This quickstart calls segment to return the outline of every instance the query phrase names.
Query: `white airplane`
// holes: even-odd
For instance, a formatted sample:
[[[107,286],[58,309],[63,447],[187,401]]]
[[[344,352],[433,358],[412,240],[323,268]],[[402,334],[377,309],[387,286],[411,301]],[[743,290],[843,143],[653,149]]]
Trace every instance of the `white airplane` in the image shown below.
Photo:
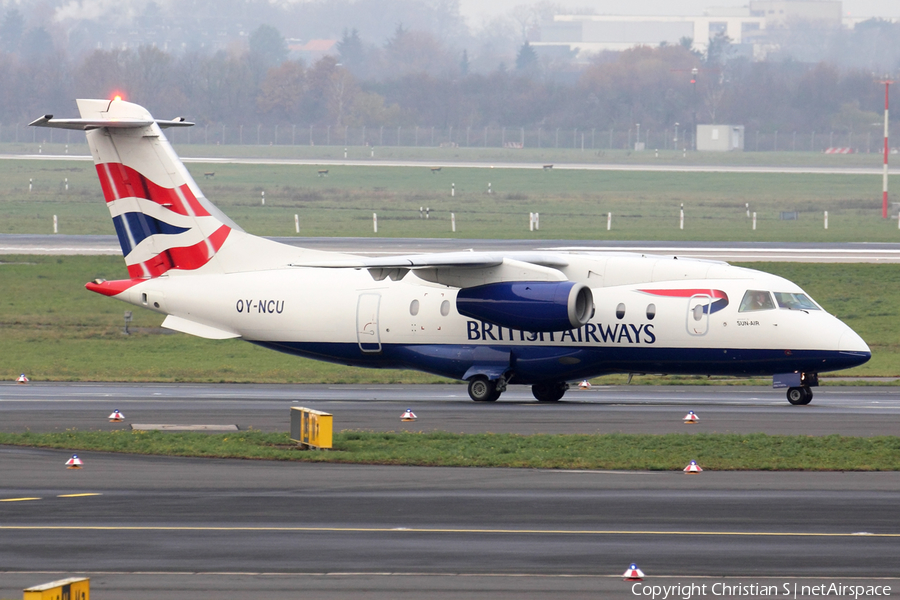
[[[84,130],[127,266],[129,279],[88,282],[87,289],[165,315],[163,327],[209,339],[239,338],[282,352],[353,366],[414,369],[467,381],[469,394],[474,401],[495,401],[510,383],[530,385],[537,401],[560,401],[570,382],[613,373],[645,373],[747,376],[774,376],[774,387],[786,387],[790,404],[809,404],[819,373],[862,365],[872,356],[867,345],[854,331],[819,306],[795,284],[780,277],[719,262],[607,252],[458,252],[375,258],[298,248],[246,233],[205,198],[163,134],[163,128],[193,125],[181,119],[156,121],[144,107],[119,100],[77,100],[81,119],[56,119],[47,114],[30,125]]]

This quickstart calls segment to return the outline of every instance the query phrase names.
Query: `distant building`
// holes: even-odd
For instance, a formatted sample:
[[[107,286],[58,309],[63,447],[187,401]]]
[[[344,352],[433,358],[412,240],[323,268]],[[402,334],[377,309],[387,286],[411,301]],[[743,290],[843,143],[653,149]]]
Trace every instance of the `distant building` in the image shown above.
[[[732,125],[697,125],[696,149],[699,151],[743,151],[744,147],[744,126]]]
[[[337,47],[338,40],[328,39],[316,39],[303,43],[296,40],[288,40],[288,47],[291,58],[299,58],[304,60],[306,64],[311,65],[326,56],[338,56],[339,53]]]
[[[750,0],[749,5],[741,8],[709,8],[701,16],[561,15],[554,16],[553,21],[541,23],[540,40],[531,43],[538,49],[545,50],[561,46],[580,53],[594,53],[605,50],[619,51],[642,45],[678,44],[682,38],[691,38],[695,49],[705,51],[710,41],[719,35],[726,35],[739,53],[762,59],[772,43],[767,36],[767,30],[788,28],[797,23],[812,23],[821,28],[840,28],[842,24],[842,4],[840,0]]]

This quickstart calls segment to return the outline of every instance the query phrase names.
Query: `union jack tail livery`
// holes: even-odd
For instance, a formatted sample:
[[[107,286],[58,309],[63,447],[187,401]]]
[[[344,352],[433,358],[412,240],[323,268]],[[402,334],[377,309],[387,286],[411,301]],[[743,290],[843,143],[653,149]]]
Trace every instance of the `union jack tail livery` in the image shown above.
[[[197,271],[210,263],[232,232],[241,229],[208,201],[175,153],[162,131],[163,127],[193,125],[182,119],[158,122],[141,106],[119,100],[77,100],[81,118],[52,123],[58,126],[68,124],[84,127],[104,195],[131,278],[156,278],[172,270]]]
[[[101,186],[128,269],[129,280],[87,283],[88,290],[115,297],[140,282],[170,275],[232,273],[280,266],[310,252],[292,248],[246,233],[206,198],[165,137],[163,128],[193,126],[183,118],[168,120],[154,119],[144,107],[121,100],[78,99],[77,103],[81,119],[56,119],[47,114],[30,124],[36,126],[84,130]]]

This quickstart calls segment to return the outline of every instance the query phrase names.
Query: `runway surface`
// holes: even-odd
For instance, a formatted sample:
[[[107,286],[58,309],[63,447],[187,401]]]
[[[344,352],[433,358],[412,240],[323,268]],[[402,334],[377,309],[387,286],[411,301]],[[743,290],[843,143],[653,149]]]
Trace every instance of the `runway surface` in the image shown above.
[[[181,157],[183,163],[216,164],[337,166],[361,166],[423,168],[435,168],[526,169],[543,170],[545,163],[500,161],[501,162],[473,161],[421,160],[336,159],[266,158],[195,157]],[[555,170],[616,171],[647,172],[715,173],[781,174],[814,174],[883,175],[883,167],[805,167],[720,165],[627,164],[579,163],[558,162],[551,166]],[[0,154],[0,160],[42,160],[91,161],[90,155],[20,155]],[[891,174],[896,174],[896,168],[891,167]]]
[[[883,243],[678,242],[569,240],[502,240],[415,238],[342,238],[273,237],[276,241],[304,248],[371,255],[389,255],[468,250],[489,251],[523,251],[539,249],[626,252],[740,262],[774,261],[779,262],[894,263],[900,262],[900,244]],[[0,234],[0,254],[95,255],[121,255],[121,250],[115,235],[68,235]]]
[[[80,572],[90,573],[95,598],[213,598],[228,592],[248,597],[447,598],[498,597],[636,597],[618,576],[634,561],[651,577],[646,584],[814,584],[840,581],[898,586],[900,473],[666,473],[437,468],[276,463],[79,453],[86,465],[82,471],[65,470],[66,451],[0,447],[0,501],[0,529],[0,597],[17,597],[23,587]],[[300,404],[334,413],[337,429],[551,432],[636,431],[686,431],[679,417],[692,408],[702,420],[688,431],[761,431],[799,433],[896,434],[900,420],[900,390],[888,387],[820,387],[811,406],[789,407],[780,392],[753,387],[596,387],[589,391],[570,391],[560,405],[534,403],[525,388],[513,388],[497,404],[479,405],[467,399],[464,386],[340,386],[41,384],[0,384],[0,425],[4,431],[125,428],[104,419],[116,407],[132,422],[227,423],[286,431],[289,406]],[[420,419],[409,426],[398,421],[403,409],[412,407]]]

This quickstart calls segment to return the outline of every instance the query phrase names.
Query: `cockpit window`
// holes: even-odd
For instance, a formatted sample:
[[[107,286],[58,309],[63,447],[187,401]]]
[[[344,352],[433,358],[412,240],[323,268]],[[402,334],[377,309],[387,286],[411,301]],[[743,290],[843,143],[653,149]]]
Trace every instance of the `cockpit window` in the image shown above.
[[[747,312],[769,310],[775,309],[775,305],[768,291],[752,290],[748,290],[744,295],[740,304],[739,312]]]
[[[807,295],[800,293],[783,293],[775,292],[774,294],[779,307],[782,308],[797,310],[821,310]]]

